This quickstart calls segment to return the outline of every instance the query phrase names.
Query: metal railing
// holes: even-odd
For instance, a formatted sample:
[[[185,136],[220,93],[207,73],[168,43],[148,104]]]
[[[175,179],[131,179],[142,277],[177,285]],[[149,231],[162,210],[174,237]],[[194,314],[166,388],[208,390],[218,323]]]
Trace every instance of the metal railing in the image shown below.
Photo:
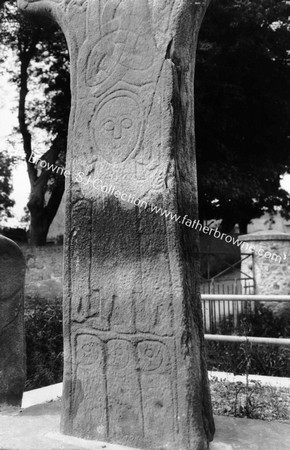
[[[233,321],[234,326],[237,327],[241,316],[246,315],[254,309],[254,302],[247,300],[246,302],[239,299],[244,299],[244,297],[250,298],[248,295],[246,296],[237,293],[229,293],[213,294],[202,294],[202,304],[204,328],[207,333],[216,333],[221,323],[230,317]]]
[[[243,261],[249,258],[253,259],[254,253],[240,253],[240,257],[233,263],[229,263],[225,258],[222,264],[228,266],[213,276],[211,273],[212,268],[211,267],[210,257],[218,259],[220,257],[230,256],[230,253],[226,252],[214,252],[206,251],[204,252],[200,252],[199,254],[201,258],[201,266],[204,259],[206,260],[206,274],[202,277],[206,280],[210,280],[218,278],[230,272],[234,269],[238,268],[241,274],[248,278],[252,278],[246,273],[242,272],[240,268]]]
[[[202,293],[219,294],[255,294],[255,279],[247,273],[246,273],[241,270],[241,266],[244,261],[250,258],[253,267],[254,261],[254,253],[241,253],[239,259],[233,263],[229,263],[225,257],[225,256],[229,256],[229,253],[221,252],[207,252],[200,252],[201,260],[201,265],[203,268],[203,274],[200,280]],[[214,275],[211,274],[212,269],[214,268],[215,264],[223,256],[223,260],[219,262],[219,265],[228,266]]]
[[[255,294],[255,282],[254,278],[244,277],[234,277],[235,274],[233,274],[233,278],[222,279],[218,279],[212,278],[211,280],[207,280],[201,279],[200,289],[202,294],[218,294],[216,295],[223,294],[231,295],[242,294]]]
[[[203,302],[213,302],[221,302],[230,301],[234,303],[237,302],[272,302],[270,303],[279,302],[290,302],[290,295],[224,295],[206,294],[202,294],[201,298]],[[282,338],[255,337],[249,336],[220,335],[220,334],[204,334],[205,340],[229,342],[238,342],[242,343],[247,342],[251,343],[260,344],[281,345],[290,346],[290,339]]]
[[[290,295],[245,295],[217,294],[202,294],[201,296],[202,300],[229,301],[229,300],[234,301],[248,301],[261,302],[259,301],[266,302],[290,302]]]

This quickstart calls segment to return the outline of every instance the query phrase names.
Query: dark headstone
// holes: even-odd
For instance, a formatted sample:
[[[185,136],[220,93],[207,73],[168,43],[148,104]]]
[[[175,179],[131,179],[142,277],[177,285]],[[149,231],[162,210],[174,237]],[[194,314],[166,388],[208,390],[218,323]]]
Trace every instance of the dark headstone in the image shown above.
[[[19,247],[12,241],[4,236],[0,236],[0,408],[7,406],[21,406],[21,402],[25,384],[25,346],[24,323],[24,289],[25,267],[25,260]]]

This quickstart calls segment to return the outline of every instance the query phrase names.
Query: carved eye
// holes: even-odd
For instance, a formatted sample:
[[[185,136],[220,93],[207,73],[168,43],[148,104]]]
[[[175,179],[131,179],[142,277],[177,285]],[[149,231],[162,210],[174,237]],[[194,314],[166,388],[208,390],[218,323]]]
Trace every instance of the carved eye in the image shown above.
[[[124,118],[122,121],[122,127],[126,129],[128,129],[132,127],[132,120],[129,118]]]
[[[89,355],[92,353],[92,344],[84,344],[83,347],[83,351],[84,355],[88,356]]]
[[[147,348],[145,352],[145,353],[148,358],[152,358],[154,355],[154,353],[152,349],[151,348]]]
[[[106,131],[113,131],[115,127],[115,125],[113,121],[111,120],[107,120],[109,121],[104,122],[103,127]]]

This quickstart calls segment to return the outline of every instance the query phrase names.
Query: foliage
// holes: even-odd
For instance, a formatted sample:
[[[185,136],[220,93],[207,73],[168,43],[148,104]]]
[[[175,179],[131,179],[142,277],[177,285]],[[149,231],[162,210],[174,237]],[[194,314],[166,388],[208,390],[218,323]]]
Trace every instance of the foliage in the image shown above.
[[[19,11],[13,0],[6,0],[5,6],[1,12],[0,19],[1,26],[0,33],[1,44],[3,44],[4,57],[6,58],[5,49],[12,49],[16,54],[17,60],[15,70],[12,74],[12,80],[20,85],[21,74],[20,70],[22,61],[26,58],[28,63],[29,89],[34,94],[26,103],[29,129],[31,133],[35,127],[46,130],[49,135],[50,143],[58,132],[67,136],[67,123],[70,107],[70,96],[68,50],[62,31],[55,25],[40,25],[38,21],[24,15]],[[37,98],[37,93],[45,95]]]
[[[206,345],[208,369],[229,372],[236,374],[255,374],[273,376],[289,377],[290,367],[290,351],[289,347],[266,345],[260,345],[248,343],[232,343],[207,341]],[[260,337],[290,337],[290,328],[289,321],[286,315],[280,317],[275,315],[271,310],[263,305],[259,305],[255,310],[240,318],[240,322],[237,329],[234,328],[232,316],[220,324],[218,334],[234,335],[244,335]]]
[[[32,164],[29,160],[34,148],[35,153],[50,164],[61,166],[65,165],[68,119],[70,107],[70,93],[68,63],[68,52],[63,33],[55,26],[42,26],[37,22],[32,22],[20,13],[12,0],[8,0],[0,13],[0,38],[3,44],[16,55],[16,63],[11,79],[17,84],[19,95],[18,108],[19,130],[22,136],[23,145],[31,188],[31,193],[28,205],[31,216],[31,228],[32,244],[41,245],[45,244],[49,227],[58,209],[64,189],[64,178],[61,174],[46,170]],[[39,151],[38,144],[36,139],[37,129],[46,131],[46,147],[42,157]]]
[[[25,313],[26,341],[27,369],[27,373],[26,390],[34,389],[62,381],[63,353],[62,313],[62,299],[55,299],[54,303],[47,304],[46,299],[35,298]]]
[[[290,210],[290,196],[280,188],[280,176],[289,171],[290,163],[289,140],[290,106],[290,71],[288,51],[290,34],[289,25],[290,6],[283,0],[212,0],[201,29],[197,55],[195,100],[196,108],[197,160],[198,173],[200,214],[203,219],[222,218],[224,231],[229,232],[235,223],[239,223],[242,232],[246,232],[246,226],[252,218],[260,216],[266,211],[274,213],[279,206],[287,216]]]
[[[210,381],[211,394],[213,410],[214,414],[238,417],[246,417],[254,419],[260,419],[269,421],[274,420],[284,421],[290,419],[290,404],[289,389],[283,388],[276,388],[269,386],[263,386],[258,381],[250,380],[248,386],[240,382],[235,383],[224,380],[219,381],[215,376]]]
[[[253,344],[248,342],[241,344],[206,341],[207,363],[209,370],[228,372],[241,375],[246,375],[245,383],[234,383],[225,381],[221,383],[216,380],[211,383],[214,413],[218,414],[269,420],[278,419],[289,419],[289,394],[270,387],[263,387],[259,382],[251,380],[251,375],[257,374],[271,376],[289,377],[290,367],[290,351],[289,347]],[[219,334],[258,336],[256,337],[290,337],[289,321],[286,315],[277,316],[267,307],[260,305],[255,310],[240,318],[239,327],[235,329],[232,316],[220,324]]]
[[[243,344],[242,345],[233,343],[208,342],[206,345],[208,369],[239,374],[245,374],[248,369],[251,374],[257,374],[262,375],[288,377],[290,369],[289,364],[289,349],[281,346],[263,345],[251,345],[247,350]],[[250,358],[250,365],[248,363]]]
[[[11,216],[10,208],[14,205],[14,201],[10,197],[12,190],[11,180],[12,166],[14,160],[8,156],[6,152],[0,152],[0,218],[12,217]]]
[[[290,6],[283,0],[212,0],[201,30],[197,56],[196,81],[196,121],[200,214],[202,219],[223,218],[223,231],[229,232],[235,223],[239,223],[241,232],[245,232],[249,221],[267,211],[274,215],[278,207],[287,216],[290,210],[290,199],[288,194],[280,188],[280,176],[289,170],[289,165],[290,73],[288,50],[289,34],[288,17],[290,13]],[[20,72],[15,77],[22,92],[22,124],[20,128],[26,142],[25,151],[28,160],[31,150],[29,139],[34,128],[44,128],[49,134],[49,151],[45,152],[44,159],[52,158],[57,165],[65,165],[66,134],[70,100],[67,49],[61,32],[55,28],[43,28],[28,22],[13,9],[13,2],[8,1],[3,9],[0,32],[2,41],[18,52]],[[63,189],[63,185],[55,174],[37,170],[30,164],[29,169],[32,194],[29,206],[32,215],[36,216],[41,206],[40,221],[46,221],[45,231],[58,207],[50,208],[46,193],[57,206],[61,195],[54,197],[52,192]],[[44,98],[27,100],[26,83],[24,79],[26,75],[30,84],[43,89]]]

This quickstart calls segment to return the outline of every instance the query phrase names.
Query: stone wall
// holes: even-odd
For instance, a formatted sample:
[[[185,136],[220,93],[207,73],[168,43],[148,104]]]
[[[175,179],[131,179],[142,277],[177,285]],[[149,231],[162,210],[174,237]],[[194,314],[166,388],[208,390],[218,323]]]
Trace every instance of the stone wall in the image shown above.
[[[47,299],[52,299],[62,296],[63,257],[63,245],[50,245],[43,247],[32,247],[26,244],[21,244],[20,246],[25,257],[27,266],[25,288],[25,298],[30,299],[36,296]]]
[[[240,236],[240,240],[242,240],[249,245],[246,251],[243,247],[243,252],[254,252],[254,263],[252,264],[251,260],[247,259],[243,261],[241,271],[254,277],[256,288],[256,294],[261,295],[290,295],[290,234],[271,231],[265,232],[256,233]],[[287,309],[290,315],[290,303],[271,303],[271,305],[276,312],[284,313]]]
[[[65,203],[64,198],[63,198],[60,204],[56,215],[54,218],[49,230],[47,238],[48,241],[52,241],[56,242],[61,238],[63,238],[64,234],[65,213]]]

